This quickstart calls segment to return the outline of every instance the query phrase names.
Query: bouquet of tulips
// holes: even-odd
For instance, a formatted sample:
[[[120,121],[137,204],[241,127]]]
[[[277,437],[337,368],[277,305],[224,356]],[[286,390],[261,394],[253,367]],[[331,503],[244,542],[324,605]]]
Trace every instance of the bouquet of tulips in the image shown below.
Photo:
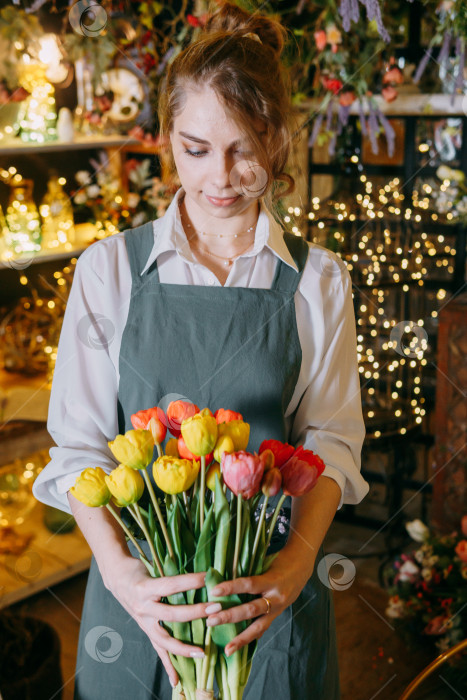
[[[79,500],[90,507],[107,506],[134,545],[151,576],[159,577],[196,572],[206,572],[204,588],[170,596],[166,602],[177,605],[211,601],[220,603],[224,609],[240,604],[246,596],[233,595],[220,597],[213,594],[216,585],[225,580],[265,573],[277,554],[267,554],[282,504],[287,495],[298,497],[312,489],[324,468],[323,462],[313,451],[268,439],[260,445],[259,454],[247,452],[250,428],[239,413],[219,408],[215,413],[186,401],[175,401],[169,404],[166,414],[158,407],[139,411],[131,416],[133,428],[107,444],[120,465],[108,475],[99,467],[84,469],[70,492]],[[222,700],[241,700],[248,679],[257,642],[250,643],[229,656],[224,652],[226,645],[248,625],[247,621],[208,627],[204,618],[187,622],[163,623],[177,639],[204,647],[205,658],[196,659],[170,654],[180,680],[172,699],[196,700],[214,698],[214,677],[217,682]],[[147,557],[134,534],[115,509],[114,505],[125,507],[148,543],[151,556]],[[278,496],[273,513],[267,514],[268,499]],[[162,496],[158,498],[148,472],[149,467]],[[140,502],[147,487],[145,507]],[[172,435],[163,448],[168,429]]]

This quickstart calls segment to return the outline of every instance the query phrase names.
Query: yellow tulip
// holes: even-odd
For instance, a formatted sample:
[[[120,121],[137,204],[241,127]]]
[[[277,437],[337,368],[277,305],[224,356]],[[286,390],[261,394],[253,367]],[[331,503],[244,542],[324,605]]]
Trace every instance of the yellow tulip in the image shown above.
[[[214,459],[220,462],[224,452],[231,453],[235,451],[234,443],[232,439],[229,435],[223,435],[218,438],[214,450]]]
[[[181,433],[184,441],[188,449],[193,455],[200,456],[206,455],[212,452],[216,443],[218,435],[218,429],[217,422],[214,416],[199,413],[184,420],[181,425]]]
[[[211,491],[215,492],[215,478],[217,473],[221,484],[222,483],[221,474],[220,464],[217,462],[213,462],[209,468],[206,474],[206,485]]]
[[[172,457],[166,455],[158,458],[154,463],[153,468],[153,477],[158,487],[167,494],[177,494],[182,492],[191,487],[197,478],[200,467],[200,463],[194,460],[190,460]]]
[[[234,421],[225,422],[218,425],[219,436],[229,436],[232,440],[234,444],[234,451],[242,451],[246,450],[249,440],[250,428],[249,424],[240,420],[232,420]]]
[[[75,485],[70,488],[70,493],[78,500],[87,506],[92,507],[99,507],[108,504],[111,499],[111,494],[105,480],[106,474],[102,468],[98,467],[94,468],[86,468],[76,480]]]
[[[118,435],[115,440],[108,443],[110,449],[118,462],[127,466],[133,469],[144,469],[149,465],[152,460],[154,447],[154,442],[153,437],[150,431],[141,429],[127,431],[124,435]]]
[[[165,450],[165,454],[168,456],[175,457],[179,457],[178,445],[178,441],[175,437],[169,439],[166,444]]]
[[[142,496],[144,489],[144,481],[140,473],[136,470],[122,464],[105,477],[105,481],[118,506],[125,507],[137,502]]]

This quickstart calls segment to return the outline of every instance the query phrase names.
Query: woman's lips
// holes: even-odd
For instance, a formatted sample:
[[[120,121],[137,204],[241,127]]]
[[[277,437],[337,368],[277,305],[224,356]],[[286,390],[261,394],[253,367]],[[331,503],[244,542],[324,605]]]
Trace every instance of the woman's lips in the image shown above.
[[[212,197],[208,195],[206,195],[207,200],[216,206],[229,206],[236,202],[240,197],[240,195],[234,196],[236,197],[226,198],[222,198]]]

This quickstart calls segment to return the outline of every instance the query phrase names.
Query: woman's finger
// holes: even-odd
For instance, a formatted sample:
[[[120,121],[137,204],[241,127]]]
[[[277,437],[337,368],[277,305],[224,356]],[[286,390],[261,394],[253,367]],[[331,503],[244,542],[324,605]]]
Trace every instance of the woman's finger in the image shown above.
[[[240,634],[235,637],[225,648],[225,652],[229,656],[240,648],[256,639],[258,639],[263,635],[277,615],[270,614],[266,616],[264,615],[259,618],[249,626]]]
[[[157,653],[167,673],[170,682],[173,688],[176,686],[179,680],[178,674],[174,668],[169,656],[168,652],[164,649],[153,643],[153,646]]]
[[[258,598],[247,603],[233,606],[230,608],[221,612],[210,615],[206,621],[207,626],[213,626],[226,623],[233,623],[258,617],[267,614],[269,610],[273,610],[273,605],[270,600],[271,606],[268,610],[268,606],[264,598]]]
[[[202,588],[205,584],[205,572],[197,573],[182,574],[174,576],[169,576],[156,579],[150,579],[150,583],[156,594],[160,597],[171,595],[176,593],[190,591],[188,590]]]
[[[157,639],[155,643],[173,654],[194,658],[203,658],[205,654],[203,648],[186,644],[170,636],[171,635],[157,623],[156,626],[156,630],[154,636]]]
[[[215,586],[211,593],[215,596],[227,596],[235,593],[238,594],[243,593],[256,594],[260,594],[266,590],[269,586],[269,580],[266,578],[267,574],[263,574],[258,576],[242,577],[229,581],[225,581]]]
[[[211,613],[216,613],[222,610],[221,603],[204,603],[185,605],[174,605],[159,603],[155,603],[155,617],[161,621],[170,622],[185,622],[200,618],[205,618]]]

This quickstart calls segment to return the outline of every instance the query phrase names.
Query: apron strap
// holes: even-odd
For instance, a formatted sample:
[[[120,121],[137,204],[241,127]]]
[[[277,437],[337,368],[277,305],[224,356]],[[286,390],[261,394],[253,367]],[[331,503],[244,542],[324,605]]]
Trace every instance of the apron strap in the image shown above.
[[[292,268],[281,260],[278,261],[275,276],[272,284],[271,289],[291,292],[295,293],[301,278],[308,256],[309,250],[309,246],[306,240],[301,236],[297,236],[285,231],[284,234],[284,240],[291,255],[298,268],[298,273]]]
[[[133,285],[138,285],[142,283],[141,273],[145,266],[154,245],[154,235],[153,222],[151,221],[135,228],[126,230],[124,234],[131,272],[132,280]]]

